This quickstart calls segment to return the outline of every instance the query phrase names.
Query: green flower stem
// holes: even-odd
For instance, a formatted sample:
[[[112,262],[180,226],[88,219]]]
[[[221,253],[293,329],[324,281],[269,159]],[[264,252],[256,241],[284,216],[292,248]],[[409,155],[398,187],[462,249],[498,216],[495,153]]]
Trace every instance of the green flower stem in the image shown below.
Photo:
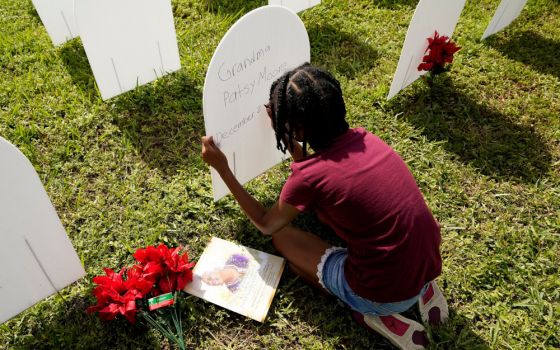
[[[186,350],[182,329],[181,319],[177,312],[176,307],[173,307],[173,311],[171,315],[175,328],[177,335],[173,334],[170,330],[171,323],[167,320],[165,322],[168,326],[168,328],[162,326],[162,324],[152,317],[149,313],[144,311],[140,312],[140,314],[147,323],[156,329],[164,336],[169,340],[176,344],[180,350]]]

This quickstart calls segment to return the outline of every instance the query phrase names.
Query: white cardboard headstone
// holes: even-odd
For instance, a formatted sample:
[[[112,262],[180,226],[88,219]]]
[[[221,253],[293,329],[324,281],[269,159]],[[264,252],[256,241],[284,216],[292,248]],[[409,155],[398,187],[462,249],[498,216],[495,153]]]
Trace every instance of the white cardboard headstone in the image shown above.
[[[0,300],[0,324],[85,275],[84,269],[34,168],[25,156],[15,147],[0,137]]]
[[[281,6],[286,7],[297,13],[320,4],[321,0],[269,0],[269,5],[277,5]]]
[[[36,10],[40,17],[52,41],[55,46],[63,44],[69,40],[78,36],[78,32],[74,14],[74,0],[32,0]]]
[[[280,6],[265,6],[251,11],[236,22],[224,36],[214,54],[208,69],[205,81],[203,97],[203,106],[206,134],[213,136],[216,143],[225,154],[237,179],[243,184],[262,173],[284,159],[284,155],[276,149],[276,141],[264,104],[268,102],[270,89],[273,82],[285,72],[310,60],[310,44],[305,26],[298,16],[290,10]],[[212,169],[212,179],[215,201],[228,194],[229,190],[216,172]]]
[[[180,60],[170,0],[76,0],[75,13],[80,35],[91,67],[103,99],[105,100],[155,80],[166,74],[180,69]]]
[[[422,62],[425,51],[428,46],[427,37],[433,37],[435,31],[444,36],[452,37],[452,36],[466,0],[421,0],[416,9],[409,27],[395,74],[391,86],[390,91],[387,98],[390,99],[403,89],[412,83],[425,73],[417,70],[418,65]]]
[[[527,1],[528,0],[502,0],[497,10],[488,26],[485,31],[481,39],[482,40],[502,30],[508,26],[519,16]]]

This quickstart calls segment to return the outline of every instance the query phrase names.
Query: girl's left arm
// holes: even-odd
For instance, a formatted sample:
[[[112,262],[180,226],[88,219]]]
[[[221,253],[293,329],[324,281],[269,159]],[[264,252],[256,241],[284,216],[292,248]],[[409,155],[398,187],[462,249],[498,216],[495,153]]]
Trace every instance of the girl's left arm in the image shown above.
[[[242,209],[257,228],[265,235],[270,235],[280,230],[286,226],[298,215],[299,211],[294,207],[281,201],[276,202],[273,207],[268,210],[250,194],[245,190],[235,177],[228,165],[227,159],[223,153],[215,144],[212,137],[202,137],[202,154],[203,160],[215,169],[221,177]]]

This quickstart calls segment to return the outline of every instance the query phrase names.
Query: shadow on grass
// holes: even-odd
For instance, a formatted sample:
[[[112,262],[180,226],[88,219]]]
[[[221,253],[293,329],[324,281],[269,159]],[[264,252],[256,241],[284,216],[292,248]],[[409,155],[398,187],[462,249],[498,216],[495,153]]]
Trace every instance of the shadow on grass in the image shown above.
[[[26,326],[31,328],[27,332],[34,336],[17,338],[13,348],[22,349],[151,349],[158,348],[160,341],[147,332],[147,328],[139,324],[133,326],[123,319],[106,322],[98,321],[97,316],[86,313],[86,309],[94,304],[94,300],[83,296],[79,296],[66,300],[58,305],[57,310],[51,310],[48,315],[41,314],[37,319],[38,323]]]
[[[307,29],[311,45],[312,60],[312,64],[323,65],[327,68],[333,68],[350,79],[354,78],[358,75],[373,68],[379,55],[377,51],[369,44],[361,40],[358,35],[344,32],[333,26],[328,25],[315,25]]]
[[[505,38],[501,36],[497,36],[489,40],[489,45],[498,50],[511,59],[519,61],[542,73],[552,75],[560,78],[560,42],[556,41],[552,39],[546,38],[539,34],[531,31],[514,32],[511,37]]]
[[[98,94],[95,84],[95,80],[84,49],[80,40],[71,40],[62,47],[59,52],[66,69],[69,74],[70,74],[73,84],[83,92],[94,96]]]
[[[379,7],[391,9],[396,9],[405,6],[412,7],[417,5],[418,4],[418,0],[374,0],[373,3],[376,7]]]
[[[143,159],[149,166],[160,169],[167,174],[172,174],[180,168],[186,169],[197,159],[200,151],[200,138],[204,133],[204,124],[202,110],[202,92],[189,78],[183,69],[174,73],[112,99],[114,120],[118,127],[122,130],[126,137],[136,148]],[[66,44],[61,50],[61,57],[75,85],[84,92],[92,96],[98,96],[95,80],[85,52],[80,42],[75,40]]]
[[[202,93],[189,78],[186,71],[182,70],[171,75],[120,96],[114,103],[114,122],[122,131],[125,136],[134,146],[142,158],[150,167],[160,169],[167,175],[171,175],[180,169],[187,169],[198,162],[200,151],[200,139],[204,134],[204,125],[202,109]]]
[[[445,141],[444,146],[447,150],[458,155],[463,162],[470,163],[482,173],[498,180],[506,180],[533,183],[544,176],[550,169],[552,157],[546,141],[532,126],[517,124],[507,116],[493,110],[457,89],[449,80],[441,80],[429,94],[417,96],[415,100],[410,100],[403,104],[393,104],[394,113],[401,113],[406,120],[423,130],[423,134],[433,141]]]
[[[242,0],[204,0],[208,11],[217,14],[234,14],[243,15],[253,9],[263,6],[268,5],[268,1],[264,0],[250,0],[246,1]]]
[[[445,324],[434,328],[429,328],[427,332],[431,335],[432,345],[437,348],[451,349],[480,350],[489,350],[491,348],[482,338],[472,331],[471,321],[461,315],[460,314],[460,310],[455,310],[451,308],[450,311],[450,318]],[[415,307],[413,311],[410,310],[404,315],[408,317],[414,318],[420,322],[420,315]],[[412,314],[416,315],[413,317]]]
[[[32,5],[28,7],[27,13],[28,13],[30,17],[34,18],[39,24],[42,23],[39,15],[34,6],[32,6]]]

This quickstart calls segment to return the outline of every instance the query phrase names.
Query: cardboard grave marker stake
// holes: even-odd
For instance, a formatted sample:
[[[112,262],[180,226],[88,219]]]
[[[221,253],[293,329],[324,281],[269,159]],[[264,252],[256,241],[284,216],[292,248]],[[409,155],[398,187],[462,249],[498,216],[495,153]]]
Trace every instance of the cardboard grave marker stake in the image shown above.
[[[387,99],[394,97],[400,91],[415,81],[426,72],[421,72],[416,69],[422,61],[428,46],[427,37],[433,37],[435,30],[442,36],[447,36],[451,38],[452,36],[466,0],[420,0],[410,23],[398,64]]]
[[[2,266],[0,274],[0,323],[4,322],[84,276],[85,272],[77,255],[43,186],[34,168],[25,156],[15,147],[0,137],[0,266]]]
[[[155,80],[169,73],[180,69],[180,60],[170,0],[76,0],[76,20],[78,24],[80,35],[91,67],[103,99],[105,100]]]
[[[269,0],[269,5],[277,5],[288,8],[297,13],[320,4],[322,2],[319,0]]]
[[[481,39],[481,41],[492,35],[502,30],[508,26],[519,16],[527,1],[528,0],[502,0],[491,21],[485,31]]]
[[[32,0],[34,6],[54,45],[57,46],[62,44],[73,38],[78,37],[78,31],[74,15],[74,0]]]
[[[306,29],[300,18],[291,10],[277,6],[266,6],[251,11],[235,23],[223,38],[213,56],[206,75],[203,97],[203,106],[206,134],[213,137],[216,143],[225,154],[231,169],[240,183],[244,184],[284,159],[284,155],[276,149],[276,140],[264,104],[268,103],[271,84],[285,72],[310,60],[310,44]],[[214,199],[217,200],[228,194],[229,190],[215,170],[211,169]]]

